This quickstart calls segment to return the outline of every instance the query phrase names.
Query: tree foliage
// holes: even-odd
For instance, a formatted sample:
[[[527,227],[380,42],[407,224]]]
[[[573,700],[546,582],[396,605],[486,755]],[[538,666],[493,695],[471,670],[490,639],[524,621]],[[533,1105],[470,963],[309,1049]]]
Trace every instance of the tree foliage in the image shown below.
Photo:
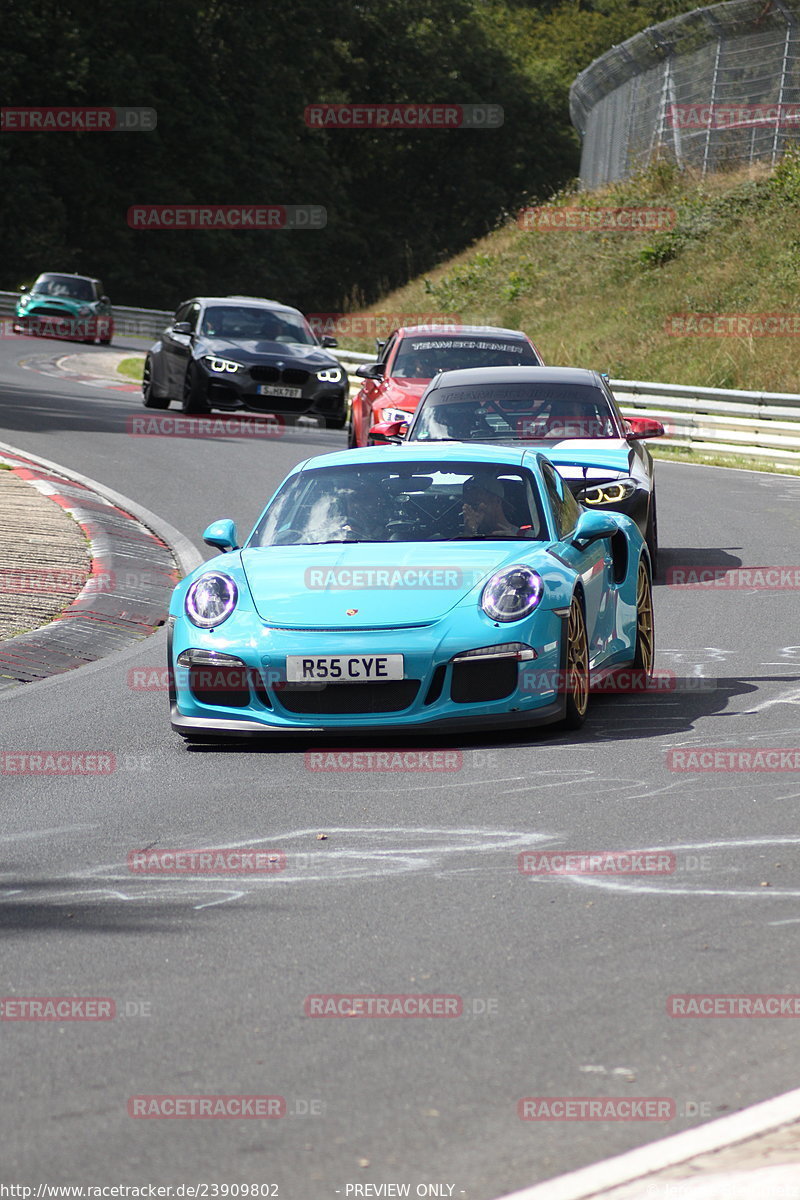
[[[514,0],[294,0],[292,6],[267,0],[147,0],[133,7],[100,0],[88,7],[77,0],[6,0],[0,60],[6,106],[149,106],[158,110],[158,128],[148,133],[6,133],[0,136],[2,288],[10,289],[47,268],[98,274],[117,303],[172,308],[189,294],[240,293],[277,297],[312,311],[331,311],[369,301],[459,250],[494,226],[500,216],[533,196],[546,196],[576,173],[579,144],[569,124],[566,100],[570,78],[594,55],[652,20],[656,0],[534,3]],[[304,124],[304,108],[315,102],[490,102],[504,107],[505,123],[495,131],[315,131]],[[226,203],[324,204],[328,225],[321,231],[144,231],[129,229],[125,217],[131,204]]]

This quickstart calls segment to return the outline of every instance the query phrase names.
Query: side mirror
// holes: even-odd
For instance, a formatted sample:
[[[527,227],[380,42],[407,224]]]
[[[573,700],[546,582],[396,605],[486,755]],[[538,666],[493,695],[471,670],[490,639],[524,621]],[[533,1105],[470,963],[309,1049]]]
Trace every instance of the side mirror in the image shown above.
[[[397,443],[402,440],[408,430],[408,422],[396,420],[377,423],[370,428],[368,435],[369,441],[379,444]]]
[[[184,335],[191,335],[193,332],[192,326],[189,322],[181,321],[173,324],[171,331],[173,334]]]
[[[383,363],[378,362],[372,363],[364,364],[356,369],[355,374],[360,377],[370,379],[382,379],[384,376],[385,368]]]
[[[336,337],[329,335],[324,335],[321,339],[321,344],[323,348],[334,348],[338,347],[338,341]]]
[[[203,536],[204,542],[218,549],[224,553],[238,549],[235,523],[229,519],[221,519],[211,523],[204,531]]]
[[[28,292],[30,290],[29,285],[23,283],[19,286],[18,290],[22,293]]]
[[[612,536],[618,532],[618,526],[610,514],[599,512],[582,512],[570,539],[571,543],[579,549],[584,549],[594,542]]]
[[[626,436],[632,440],[642,440],[647,438],[665,436],[665,430],[663,424],[657,420],[651,418],[630,416],[624,418],[631,431]]]
[[[100,302],[105,305],[110,305],[110,301],[108,297],[109,296],[104,295],[100,297]]]

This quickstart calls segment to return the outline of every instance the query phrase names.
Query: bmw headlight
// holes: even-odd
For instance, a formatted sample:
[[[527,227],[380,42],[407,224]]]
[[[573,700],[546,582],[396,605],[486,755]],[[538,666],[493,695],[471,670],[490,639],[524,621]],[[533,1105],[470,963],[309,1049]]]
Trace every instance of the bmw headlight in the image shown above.
[[[543,581],[538,573],[523,565],[518,565],[504,569],[493,576],[484,587],[481,597],[480,604],[483,610],[492,620],[506,622],[519,620],[531,614],[541,601],[544,588]]]
[[[631,479],[620,479],[586,489],[580,498],[583,503],[588,505],[611,504],[626,500],[633,496],[637,489],[637,483]]]
[[[343,372],[341,368],[336,367],[321,370],[316,373],[316,377],[320,382],[337,383],[341,381],[343,377]]]
[[[235,609],[238,595],[238,589],[233,579],[226,575],[216,572],[210,572],[203,575],[189,587],[185,600],[185,611],[190,621],[199,628],[209,629],[218,625],[225,621]]]
[[[211,372],[218,373],[235,373],[243,369],[242,364],[226,359],[213,356],[204,356],[203,361]]]
[[[388,407],[381,410],[380,415],[381,422],[392,422],[399,421],[408,423],[412,414],[406,411],[395,408]]]

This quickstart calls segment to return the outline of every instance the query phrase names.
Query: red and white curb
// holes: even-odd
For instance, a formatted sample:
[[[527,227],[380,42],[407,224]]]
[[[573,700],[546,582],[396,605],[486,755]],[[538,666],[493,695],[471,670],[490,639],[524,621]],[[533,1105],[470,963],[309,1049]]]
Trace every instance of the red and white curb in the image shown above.
[[[15,447],[0,443],[0,459],[17,475],[70,513],[80,526],[90,543],[91,573],[82,590],[53,622],[0,642],[0,687],[4,699],[26,686],[86,666],[149,636],[165,622],[171,594],[181,573],[187,573],[202,561],[201,555],[186,538],[165,521],[95,481]]]
[[[656,1173],[688,1164],[698,1156],[720,1152],[800,1121],[800,1088],[741,1111],[557,1178],[504,1196],[498,1200],[590,1200],[608,1195],[614,1189],[641,1182],[642,1188],[626,1194],[627,1200],[775,1200],[800,1200],[800,1150],[796,1163],[766,1166],[756,1144],[752,1149],[752,1167],[743,1168],[740,1162],[734,1170],[717,1172],[702,1166],[694,1176],[662,1182],[652,1179]]]
[[[79,373],[74,373],[62,365],[72,355],[64,355],[52,358],[20,360],[19,366],[23,368],[45,376],[62,380],[66,379],[83,385],[128,393],[141,391],[141,385],[133,383],[116,382],[112,377],[96,376]]]

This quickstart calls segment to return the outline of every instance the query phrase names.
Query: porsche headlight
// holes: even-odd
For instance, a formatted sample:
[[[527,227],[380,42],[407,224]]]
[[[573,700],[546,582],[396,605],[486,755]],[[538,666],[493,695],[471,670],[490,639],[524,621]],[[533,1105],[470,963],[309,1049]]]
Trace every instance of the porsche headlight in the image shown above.
[[[213,356],[204,356],[203,361],[210,370],[215,373],[235,373],[243,369],[242,364],[229,360]]]
[[[218,625],[225,621],[235,609],[238,595],[238,589],[233,579],[226,575],[216,572],[209,572],[198,579],[189,587],[185,600],[185,611],[190,621],[199,628],[209,629]]]
[[[393,422],[398,421],[408,423],[412,414],[407,411],[390,407],[380,410],[380,422]]]
[[[637,483],[631,479],[620,479],[586,489],[580,498],[583,503],[588,505],[613,504],[629,499],[637,491]]]
[[[316,372],[316,377],[320,382],[335,383],[340,382],[343,376],[343,372],[341,368],[328,368]]]
[[[485,586],[482,593],[480,604],[483,610],[492,620],[506,622],[520,620],[533,612],[540,602],[543,594],[543,581],[538,573],[523,565],[516,565],[502,570],[494,575]]]

